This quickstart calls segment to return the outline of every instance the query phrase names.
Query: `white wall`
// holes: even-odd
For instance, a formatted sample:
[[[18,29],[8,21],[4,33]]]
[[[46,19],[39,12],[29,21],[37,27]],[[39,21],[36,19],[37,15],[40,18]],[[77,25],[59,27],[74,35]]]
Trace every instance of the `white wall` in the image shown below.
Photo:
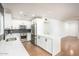
[[[79,25],[79,21],[66,21],[65,24],[65,35],[68,36],[78,36],[78,35],[79,31],[78,33],[79,28],[78,30]]]

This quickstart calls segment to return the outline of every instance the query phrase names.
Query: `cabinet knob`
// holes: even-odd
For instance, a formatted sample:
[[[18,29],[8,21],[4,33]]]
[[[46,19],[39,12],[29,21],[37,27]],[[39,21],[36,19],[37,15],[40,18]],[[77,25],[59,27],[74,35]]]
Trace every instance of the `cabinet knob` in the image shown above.
[[[47,39],[45,39],[45,42],[47,42]]]

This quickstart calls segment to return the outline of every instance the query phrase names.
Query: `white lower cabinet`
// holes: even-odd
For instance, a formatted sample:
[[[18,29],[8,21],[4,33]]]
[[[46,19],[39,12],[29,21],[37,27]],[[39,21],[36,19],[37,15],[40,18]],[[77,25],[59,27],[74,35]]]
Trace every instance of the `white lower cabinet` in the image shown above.
[[[47,38],[46,47],[47,51],[51,53],[52,53],[52,47],[51,44],[52,46],[51,41],[52,43],[51,39]]]
[[[41,40],[39,36],[37,36],[37,45],[41,47]]]
[[[46,51],[46,45],[45,38],[43,37],[40,38],[41,42],[41,48],[45,49]]]
[[[45,50],[50,53],[52,53],[52,50],[51,41],[52,43],[51,39],[44,37],[41,36],[37,38],[37,45],[44,49]]]

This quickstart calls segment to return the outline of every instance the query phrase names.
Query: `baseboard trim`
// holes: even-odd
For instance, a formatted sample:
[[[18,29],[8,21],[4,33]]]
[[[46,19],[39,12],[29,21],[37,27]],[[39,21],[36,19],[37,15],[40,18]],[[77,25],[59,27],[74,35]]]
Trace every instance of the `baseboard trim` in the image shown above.
[[[35,44],[34,45],[40,48],[52,56],[52,53],[49,52],[39,46]]]
[[[57,52],[53,52],[53,56],[55,56],[61,51],[55,51]]]

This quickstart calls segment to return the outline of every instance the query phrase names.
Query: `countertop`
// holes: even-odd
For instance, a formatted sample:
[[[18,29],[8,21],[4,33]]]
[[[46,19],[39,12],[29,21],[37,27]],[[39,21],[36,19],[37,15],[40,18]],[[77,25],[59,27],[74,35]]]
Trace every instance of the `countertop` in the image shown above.
[[[14,36],[12,36],[17,38],[18,39],[14,41],[10,41],[6,42],[5,40],[0,41],[0,56],[29,56],[28,52],[26,50],[22,44],[19,38],[19,34],[14,34]],[[7,37],[6,39],[10,37],[11,36]]]

